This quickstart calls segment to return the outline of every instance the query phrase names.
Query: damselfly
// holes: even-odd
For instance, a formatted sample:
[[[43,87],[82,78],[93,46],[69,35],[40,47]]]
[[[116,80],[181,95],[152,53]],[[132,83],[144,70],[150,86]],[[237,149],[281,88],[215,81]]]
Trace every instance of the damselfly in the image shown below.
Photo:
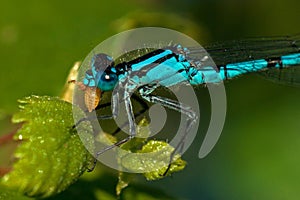
[[[153,95],[153,91],[162,86],[167,87],[183,83],[187,83],[193,85],[216,84],[228,79],[231,79],[246,73],[258,72],[273,80],[293,85],[300,85],[300,35],[284,37],[273,37],[235,41],[211,45],[204,49],[189,47],[184,47],[178,44],[156,49],[147,49],[137,57],[116,63],[112,57],[103,53],[98,53],[93,56],[91,63],[91,68],[85,72],[85,76],[82,82],[77,82],[81,89],[85,91],[85,102],[89,111],[94,110],[97,106],[103,93],[109,91],[114,91],[112,95],[112,116],[98,116],[98,119],[103,119],[114,118],[118,112],[118,105],[120,101],[124,101],[128,119],[129,131],[130,135],[112,145],[107,147],[96,153],[96,157],[105,152],[115,147],[125,143],[136,136],[136,127],[135,118],[130,97],[135,90],[146,101],[166,107],[175,110],[184,114],[187,118],[186,128],[181,140],[177,145],[170,158],[170,164],[177,150],[182,150],[187,134],[197,119],[195,112],[187,105],[164,97]],[[217,65],[211,65],[208,61],[207,51]],[[75,126],[82,121],[90,119],[86,118],[79,121]]]

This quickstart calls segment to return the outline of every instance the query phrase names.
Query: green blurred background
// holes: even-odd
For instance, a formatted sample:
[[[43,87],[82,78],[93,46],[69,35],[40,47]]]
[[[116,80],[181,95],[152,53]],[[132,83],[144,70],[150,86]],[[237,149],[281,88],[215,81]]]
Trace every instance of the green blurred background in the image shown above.
[[[6,115],[17,111],[17,99],[33,94],[59,96],[69,71],[74,62],[82,59],[99,43],[108,37],[123,30],[141,26],[159,26],[176,29],[193,37],[203,44],[230,39],[237,39],[245,37],[294,34],[299,32],[300,2],[296,0],[190,0],[183,1],[160,0],[131,0],[127,1],[115,0],[105,1],[87,0],[82,2],[65,0],[66,1],[50,0],[40,1],[36,0],[20,1],[1,1],[0,16],[0,89],[1,93],[0,104],[1,132],[8,130],[4,123]],[[201,132],[187,153],[182,157],[188,161],[188,166],[184,171],[159,181],[149,182],[139,180],[144,187],[159,188],[174,197],[182,199],[299,199],[300,193],[300,155],[300,122],[300,89],[272,83],[254,75],[247,75],[231,81],[226,84],[228,102],[226,123],[220,139],[213,151],[204,159],[198,159],[198,153],[205,130]],[[206,89],[199,89],[200,94],[207,95]],[[208,107],[201,114],[209,111]],[[82,186],[89,187],[89,183]]]

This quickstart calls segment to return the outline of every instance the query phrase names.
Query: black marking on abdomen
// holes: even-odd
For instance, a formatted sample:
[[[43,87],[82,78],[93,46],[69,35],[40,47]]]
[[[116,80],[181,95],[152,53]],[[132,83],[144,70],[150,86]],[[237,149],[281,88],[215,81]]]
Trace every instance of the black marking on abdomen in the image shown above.
[[[222,68],[223,68],[225,80],[228,80],[228,69],[227,65],[218,65],[216,66],[218,70],[218,73],[220,73]]]
[[[267,62],[267,68],[273,68],[277,66],[275,65],[279,65],[279,69],[282,69],[283,68],[282,61],[281,57],[275,57],[271,58],[265,59]]]

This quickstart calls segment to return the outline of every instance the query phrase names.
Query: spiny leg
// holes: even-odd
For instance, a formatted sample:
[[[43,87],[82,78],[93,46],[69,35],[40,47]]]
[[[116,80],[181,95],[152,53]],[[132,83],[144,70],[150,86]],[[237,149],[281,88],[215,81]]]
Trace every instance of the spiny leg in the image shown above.
[[[139,103],[142,108],[140,111],[134,114],[134,118],[136,119],[146,112],[149,108],[148,104],[137,95],[134,92],[131,97],[133,99]],[[127,126],[129,122],[126,122],[124,123],[113,132],[112,131],[111,135],[116,135],[123,127]]]
[[[75,123],[72,127],[72,129],[76,129],[74,128],[78,127],[79,124],[85,121],[90,121],[98,119],[100,120],[111,119],[113,118],[112,115],[103,115],[101,116],[91,116],[82,118]],[[97,110],[104,108],[111,105],[109,104],[111,103],[107,103],[103,104],[99,104],[96,109]],[[85,113],[89,113],[89,111],[87,110],[84,111]]]
[[[88,172],[92,172],[95,167],[97,163],[97,160],[98,156],[99,156],[107,151],[112,149],[125,143],[130,140],[136,136],[136,130],[135,119],[133,111],[132,104],[130,99],[130,95],[128,91],[124,91],[124,99],[125,107],[127,114],[128,118],[129,130],[129,136],[117,142],[112,145],[108,146],[95,154],[95,159],[92,167],[88,169]],[[117,93],[113,94],[113,96],[115,96],[112,103],[113,105],[113,115],[117,116],[118,114],[117,110],[118,111],[119,94]],[[116,96],[114,95],[118,95],[118,96]]]
[[[136,119],[146,112],[149,108],[148,104],[136,94],[134,92],[131,97],[133,99],[143,108],[138,112],[134,114],[135,119]],[[122,128],[128,125],[128,122],[126,122],[121,125],[121,126],[116,128],[116,130],[111,133],[111,135],[115,135],[119,132],[120,132]],[[109,103],[101,104],[99,104],[95,110],[97,111],[101,109],[112,105],[111,104],[109,101]],[[103,118],[107,119],[112,119],[113,117],[113,115],[110,115],[110,117],[111,118],[107,118],[109,117],[109,115],[104,115],[106,116],[100,115],[99,117],[94,119],[94,120],[97,119],[102,120]]]
[[[174,149],[170,156],[170,160],[167,168],[163,175],[164,176],[166,175],[170,168],[174,157],[178,149],[181,153],[182,152],[184,145],[185,140],[187,135],[189,131],[197,120],[197,116],[195,112],[188,106],[179,102],[166,98],[149,94],[144,94],[142,90],[140,90],[141,94],[141,96],[147,100],[148,101],[153,103],[157,103],[165,107],[167,107],[174,110],[184,114],[188,117],[185,131],[181,139]]]
[[[83,118],[79,120],[78,121],[77,123],[72,126],[72,129],[76,128],[79,124],[85,121],[100,120],[102,120],[113,119],[113,115],[98,115],[96,116],[92,116]],[[148,104],[143,101],[139,96],[134,93],[133,93],[131,97],[131,98],[135,100],[141,105],[142,109],[138,112],[134,114],[134,117],[137,118],[146,112],[149,108]],[[109,106],[111,106],[111,104],[109,101],[108,103],[100,104],[96,107],[95,111],[96,111],[100,110]],[[127,125],[128,125],[128,122],[127,122],[123,124],[110,134],[115,135],[121,130],[121,129]],[[85,112],[85,113],[89,113],[87,109]]]
[[[83,118],[82,118],[75,123],[72,127],[72,129],[76,129],[74,128],[78,127],[79,124],[85,121],[90,121],[98,119],[98,120],[102,120],[113,119],[113,116],[111,115],[103,115],[101,116],[91,116]]]
[[[92,116],[80,119],[73,127],[74,128],[76,128],[81,122],[86,121],[99,119],[97,120],[112,119],[113,119],[114,115],[102,115],[100,116]],[[131,97],[134,99],[142,106],[142,110],[134,115],[134,118],[138,117],[148,110],[148,104],[143,101],[140,97],[133,93]],[[117,146],[119,146],[125,143],[135,136],[130,136],[126,138],[108,147],[107,147],[99,152],[97,152],[96,157],[97,157],[103,153]],[[106,103],[104,104],[99,104],[95,110],[99,110],[108,106],[111,106],[111,103]],[[93,171],[94,167],[95,168],[97,161],[97,159],[94,159],[94,161],[92,167],[87,170],[89,172]],[[118,106],[116,102],[114,107],[113,109],[116,116],[119,108],[115,108]],[[120,130],[119,126],[118,129],[113,132],[112,135],[114,135],[120,131]],[[119,101],[119,97],[118,96],[112,99],[114,99],[114,101]],[[121,126],[121,128],[127,125],[128,125],[129,122],[127,122]],[[133,110],[130,107],[126,109]]]
[[[139,112],[133,114],[135,119],[139,117],[146,112],[149,108],[148,104],[142,99],[137,95],[134,92],[131,96],[132,100],[133,99],[139,103],[142,108]],[[96,117],[85,119],[80,119],[84,121],[89,120],[94,120],[99,119],[97,120],[109,119],[113,119],[113,115],[101,115]],[[115,135],[119,132],[121,131],[121,129],[129,124],[129,122],[126,122],[124,123],[114,131],[110,134],[114,136]],[[101,109],[106,107],[111,106],[111,103],[107,103],[103,104],[99,104],[95,110],[97,111]],[[117,116],[117,114],[114,115]],[[80,123],[83,121],[79,122]]]

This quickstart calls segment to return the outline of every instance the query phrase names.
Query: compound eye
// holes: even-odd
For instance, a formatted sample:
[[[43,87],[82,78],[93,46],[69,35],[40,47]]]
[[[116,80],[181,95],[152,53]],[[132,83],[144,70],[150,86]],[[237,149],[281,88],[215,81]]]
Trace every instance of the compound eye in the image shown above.
[[[115,74],[108,74],[104,73],[102,77],[102,80],[106,82],[115,82],[117,78]]]

